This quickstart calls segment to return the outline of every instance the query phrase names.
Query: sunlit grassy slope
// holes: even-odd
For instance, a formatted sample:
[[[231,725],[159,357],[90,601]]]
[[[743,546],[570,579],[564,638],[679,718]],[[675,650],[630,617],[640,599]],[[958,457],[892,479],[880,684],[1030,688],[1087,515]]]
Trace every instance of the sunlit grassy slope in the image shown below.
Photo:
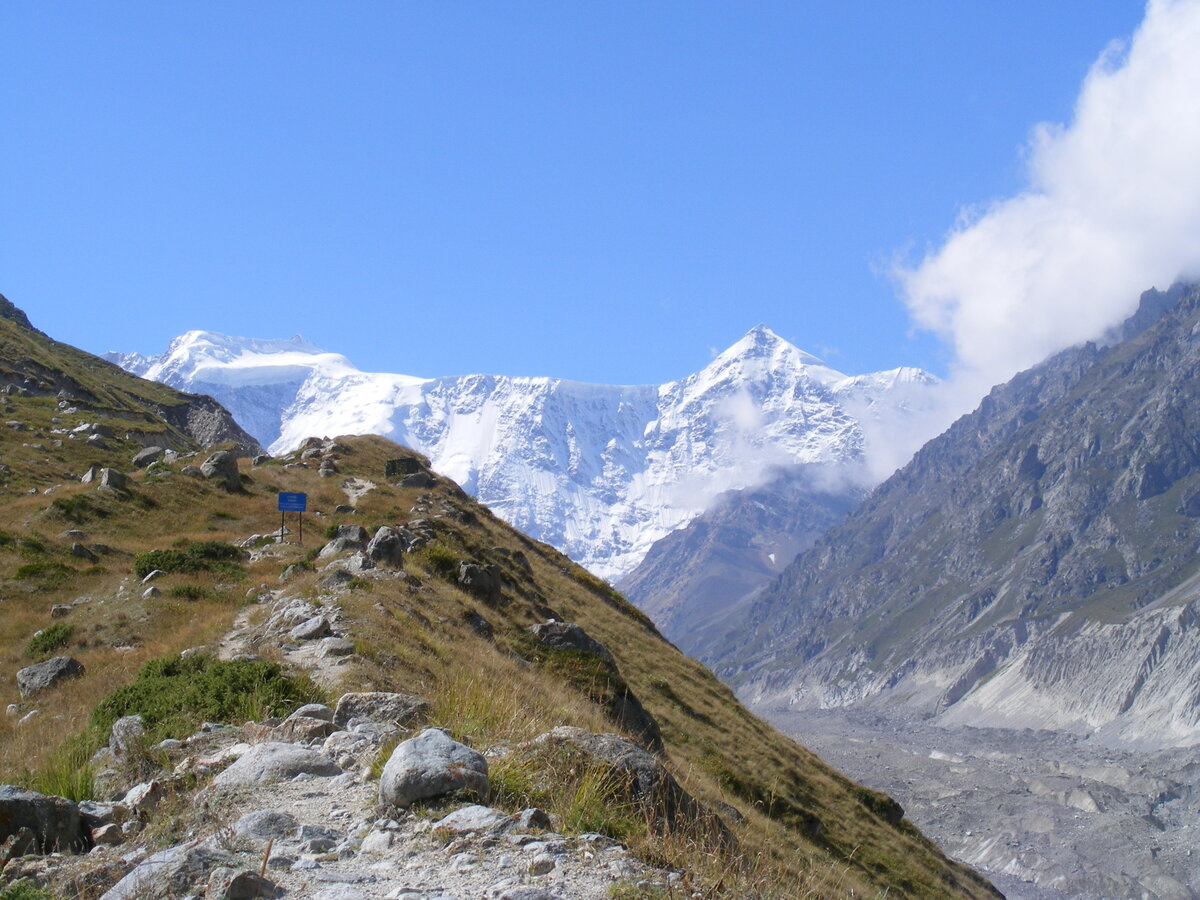
[[[436,540],[405,558],[405,576],[361,580],[336,593],[320,586],[322,560],[286,584],[286,591],[339,606],[357,650],[341,689],[400,690],[430,699],[434,719],[477,746],[526,740],[561,723],[599,730],[617,728],[591,699],[602,694],[589,673],[539,656],[527,637],[527,626],[551,617],[578,623],[612,651],[623,678],[662,727],[667,764],[686,789],[725,815],[738,840],[736,854],[685,845],[686,838],[642,838],[642,851],[663,861],[692,865],[724,896],[994,897],[984,880],[946,858],[905,820],[891,800],[845,779],[742,707],[708,671],[663,640],[648,619],[609,587],[554,550],[514,531],[444,478],[426,489],[396,487],[384,477],[385,460],[413,454],[379,437],[338,437],[338,476],[319,478],[316,463],[243,465],[244,491],[232,494],[178,471],[202,460],[208,451],[134,473],[127,492],[106,492],[74,478],[95,463],[127,471],[141,440],[123,440],[124,424],[138,423],[138,432],[169,427],[146,412],[138,391],[158,405],[172,400],[144,381],[131,386],[77,357],[62,359],[35,334],[0,321],[0,351],[38,359],[39,367],[67,366],[96,400],[69,414],[54,397],[0,396],[0,402],[0,429],[0,596],[0,702],[18,702],[15,670],[52,653],[69,653],[87,666],[84,676],[36,698],[37,716],[22,726],[14,716],[0,716],[0,781],[28,779],[87,726],[90,711],[111,691],[130,682],[144,661],[217,641],[238,614],[257,615],[248,596],[279,587],[283,567],[312,557],[327,527],[343,522],[374,527],[426,519]],[[166,576],[155,582],[161,595],[145,599],[134,572],[137,554],[202,541],[235,542],[279,527],[276,493],[302,490],[310,497],[303,545],[285,544],[255,563]],[[455,577],[459,559],[497,565],[506,581],[502,602],[487,605],[458,587]],[[63,433],[89,420],[112,424],[114,436],[98,448]],[[333,513],[347,498],[341,485],[351,476],[377,484],[357,501],[354,514]],[[62,645],[49,650],[32,637],[55,622]],[[520,794],[519,772],[499,776],[500,789]],[[72,604],[69,614],[51,619],[54,604]],[[492,625],[491,638],[481,635],[476,615]],[[273,648],[255,648],[270,659]]]

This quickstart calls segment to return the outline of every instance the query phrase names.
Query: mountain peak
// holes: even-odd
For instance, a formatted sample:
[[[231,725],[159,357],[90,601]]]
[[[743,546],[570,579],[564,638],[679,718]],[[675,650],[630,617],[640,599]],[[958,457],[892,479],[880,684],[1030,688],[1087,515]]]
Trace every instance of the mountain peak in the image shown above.
[[[818,357],[798,348],[763,323],[750,329],[744,336],[717,356],[703,371],[709,377],[724,377],[723,373],[737,372],[747,375],[753,372],[763,375],[771,371],[787,370],[808,375],[821,383],[832,384],[847,376],[830,368]]]

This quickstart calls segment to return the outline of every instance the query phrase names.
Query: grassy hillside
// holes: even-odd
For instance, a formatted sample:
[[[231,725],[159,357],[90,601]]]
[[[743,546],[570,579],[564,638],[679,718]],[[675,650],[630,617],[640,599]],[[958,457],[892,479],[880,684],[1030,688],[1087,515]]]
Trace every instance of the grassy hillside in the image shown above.
[[[84,470],[92,463],[121,465],[130,447],[101,450],[70,440],[42,465],[21,445],[50,439],[40,425],[29,432],[2,431],[0,453],[15,470],[0,491],[0,648],[6,702],[17,702],[14,670],[50,653],[69,653],[87,666],[85,676],[37,698],[38,715],[22,726],[10,715],[0,723],[0,780],[33,783],[69,763],[63,748],[86,728],[92,708],[151,659],[217,640],[262,585],[276,585],[283,567],[307,560],[324,541],[320,532],[343,521],[369,527],[427,519],[437,538],[405,559],[408,577],[352,582],[335,600],[359,637],[340,689],[401,690],[430,698],[436,720],[479,746],[527,739],[560,723],[612,730],[593,698],[601,695],[588,675],[534,653],[525,628],[551,617],[578,623],[613,651],[622,676],[662,727],[668,765],[688,790],[719,809],[728,804],[744,871],[731,895],[800,896],[985,896],[988,888],[973,873],[949,862],[905,820],[888,798],[853,784],[745,710],[709,672],[665,643],[648,620],[617,593],[557,552],[514,532],[445,479],[428,489],[395,487],[382,478],[386,459],[410,454],[378,437],[340,438],[339,476],[319,478],[315,462],[244,466],[245,491],[234,495],[178,472],[185,459],[137,474],[124,494],[66,481],[57,469]],[[277,491],[306,491],[310,497],[304,545],[281,544],[257,562],[165,576],[156,582],[161,594],[145,600],[135,574],[139,554],[205,541],[234,542],[278,528]],[[454,577],[459,559],[497,565],[508,583],[501,604],[487,605],[460,589]],[[712,852],[647,833],[643,851],[701,870]],[[356,514],[334,515],[334,508],[348,501],[341,484],[351,475],[377,484],[358,501]],[[49,411],[40,398],[9,397],[9,417],[39,423]],[[322,597],[317,565],[288,588]],[[54,623],[61,646],[39,649],[33,635]],[[490,622],[494,636],[486,639],[471,623],[473,614]],[[51,620],[54,604],[74,604],[68,615]],[[94,559],[72,555],[76,543],[89,549]],[[731,863],[721,856],[709,877]]]

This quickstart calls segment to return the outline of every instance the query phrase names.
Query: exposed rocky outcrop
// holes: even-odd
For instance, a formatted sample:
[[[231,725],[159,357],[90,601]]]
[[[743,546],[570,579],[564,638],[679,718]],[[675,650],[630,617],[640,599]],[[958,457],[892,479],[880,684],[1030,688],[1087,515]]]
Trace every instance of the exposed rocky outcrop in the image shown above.
[[[1155,746],[1199,742],[1200,630],[1191,627],[1199,597],[1195,558],[1200,522],[1188,512],[1200,488],[1200,291],[1175,289],[1169,304],[1148,293],[1143,314],[1118,345],[1070,349],[993,390],[977,409],[929,444],[842,524],[800,557],[745,615],[752,628],[708,647],[706,656],[756,702],[822,707],[878,700],[941,716],[947,723],[1068,729]]]

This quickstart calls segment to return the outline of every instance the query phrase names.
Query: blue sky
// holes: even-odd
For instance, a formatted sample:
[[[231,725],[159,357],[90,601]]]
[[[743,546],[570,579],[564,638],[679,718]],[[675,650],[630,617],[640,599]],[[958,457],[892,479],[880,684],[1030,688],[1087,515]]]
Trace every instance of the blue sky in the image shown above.
[[[6,3],[0,6],[0,46],[7,70],[0,82],[0,290],[52,336],[92,351],[160,352],[172,336],[194,327],[264,338],[298,333],[366,368],[429,376],[473,372],[554,375],[592,382],[656,383],[689,374],[759,321],[848,373],[915,364],[946,374],[958,351],[953,332],[915,331],[891,268],[936,253],[963,214],[1025,191],[1030,130],[1039,122],[1068,123],[1088,70],[1111,40],[1131,36],[1146,12],[1139,2],[565,3]]]

